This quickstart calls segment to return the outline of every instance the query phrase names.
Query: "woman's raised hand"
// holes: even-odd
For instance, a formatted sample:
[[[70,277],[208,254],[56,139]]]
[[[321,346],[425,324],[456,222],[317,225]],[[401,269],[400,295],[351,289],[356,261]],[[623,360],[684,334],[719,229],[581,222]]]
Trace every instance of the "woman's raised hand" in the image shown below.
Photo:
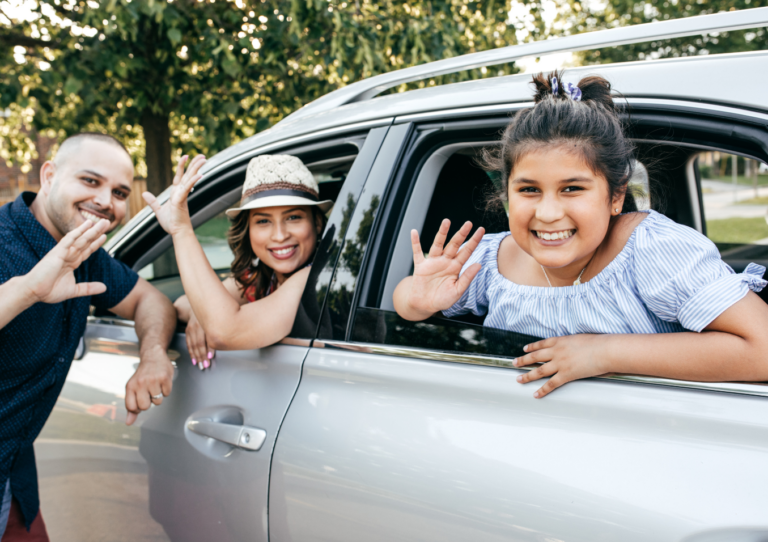
[[[186,228],[191,228],[191,220],[188,208],[187,199],[195,184],[202,176],[199,171],[206,162],[205,156],[197,155],[189,163],[189,167],[185,170],[189,157],[185,154],[180,160],[171,188],[169,200],[161,206],[154,195],[149,192],[144,192],[143,197],[155,214],[159,223],[164,230],[172,235]]]
[[[460,276],[461,269],[480,242],[484,234],[484,229],[479,227],[462,250],[461,246],[472,228],[472,223],[467,221],[444,248],[451,221],[444,219],[440,227],[427,257],[424,256],[417,231],[412,229],[411,236],[413,249],[414,269],[410,291],[408,295],[408,304],[414,309],[425,314],[432,314],[449,308],[459,300],[481,268],[479,263],[473,264]]]

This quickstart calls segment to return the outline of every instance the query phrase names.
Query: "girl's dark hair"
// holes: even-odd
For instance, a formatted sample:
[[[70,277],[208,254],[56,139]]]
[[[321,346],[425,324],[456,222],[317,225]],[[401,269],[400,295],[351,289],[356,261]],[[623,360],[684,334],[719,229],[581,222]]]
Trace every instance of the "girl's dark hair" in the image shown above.
[[[581,92],[581,101],[574,101],[569,95],[559,70],[546,75],[542,73],[535,75],[532,81],[536,88],[533,107],[519,111],[504,131],[501,141],[501,147],[484,152],[482,159],[484,168],[501,172],[501,202],[506,200],[508,180],[516,163],[527,153],[539,149],[566,146],[579,153],[594,172],[602,175],[608,182],[611,197],[624,192],[625,198],[622,212],[630,212],[638,210],[633,195],[626,187],[633,172],[634,147],[626,137],[611,96],[611,84],[600,76],[589,76],[581,79],[577,85]],[[552,92],[552,81],[555,76],[558,82],[557,95]]]
[[[231,225],[227,233],[227,240],[234,257],[231,267],[231,273],[239,287],[244,291],[255,284],[255,296],[257,300],[263,298],[270,284],[274,270],[262,261],[254,268],[253,261],[256,257],[251,246],[249,235],[249,229],[250,213],[245,211],[240,213],[231,221]],[[326,223],[326,217],[319,208],[312,206],[312,219],[313,227],[317,222],[319,216],[321,223],[320,232],[324,230]],[[318,243],[321,237],[318,233]],[[314,254],[310,256],[310,261],[314,256]]]

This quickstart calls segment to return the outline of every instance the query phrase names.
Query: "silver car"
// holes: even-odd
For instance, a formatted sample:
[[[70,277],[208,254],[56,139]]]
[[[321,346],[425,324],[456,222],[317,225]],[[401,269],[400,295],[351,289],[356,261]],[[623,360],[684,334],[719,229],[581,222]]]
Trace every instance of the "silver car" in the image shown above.
[[[389,73],[350,85],[307,105],[271,129],[231,147],[210,160],[190,202],[197,233],[214,268],[225,277],[231,260],[223,211],[238,200],[248,159],[265,152],[299,155],[320,182],[321,198],[336,200],[291,335],[279,344],[256,351],[218,352],[212,370],[202,373],[190,363],[182,327],[172,346],[177,368],[172,396],[126,428],[121,394],[137,360],[137,339],[131,324],[106,314],[90,317],[82,358],[73,363],[64,391],[36,446],[43,511],[54,541],[418,541],[751,541],[768,539],[768,386],[756,383],[701,383],[618,375],[573,382],[541,401],[531,397],[538,384],[519,385],[510,361],[532,337],[482,327],[482,318],[432,319],[415,324],[398,318],[391,303],[394,286],[413,269],[408,231],[415,227],[427,245],[445,216],[456,226],[467,219],[493,233],[508,228],[504,211],[486,211],[482,200],[497,180],[476,166],[477,153],[496,144],[512,113],[531,104],[530,73],[380,95],[389,88],[443,74],[559,52],[589,50],[682,36],[768,26],[768,7],[598,32],[484,52]],[[644,203],[715,240],[725,260],[739,272],[750,260],[768,265],[768,174],[768,51],[704,56],[570,69],[569,81],[596,70],[618,88],[638,154],[636,182]],[[147,208],[112,240],[109,251],[174,299],[183,293],[170,241]]]

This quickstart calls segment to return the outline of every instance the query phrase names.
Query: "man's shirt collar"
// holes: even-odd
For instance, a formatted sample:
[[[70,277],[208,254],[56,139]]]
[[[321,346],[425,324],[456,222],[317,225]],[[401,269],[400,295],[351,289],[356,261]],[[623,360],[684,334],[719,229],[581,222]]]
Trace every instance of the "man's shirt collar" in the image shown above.
[[[37,195],[33,192],[25,192],[18,196],[11,207],[11,217],[28,243],[39,259],[42,259],[57,243],[53,237],[37,219],[31,211],[30,207],[32,203]]]

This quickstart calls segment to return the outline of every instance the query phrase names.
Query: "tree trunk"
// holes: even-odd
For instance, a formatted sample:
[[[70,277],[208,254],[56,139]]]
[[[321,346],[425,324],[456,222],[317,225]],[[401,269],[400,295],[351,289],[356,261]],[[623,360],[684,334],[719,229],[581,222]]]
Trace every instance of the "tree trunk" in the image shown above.
[[[172,170],[169,119],[168,114],[156,114],[146,109],[142,115],[141,123],[145,140],[145,159],[147,167],[147,191],[157,196],[172,184],[173,175]],[[174,251],[172,247],[153,261],[154,278],[170,276],[179,274]]]

